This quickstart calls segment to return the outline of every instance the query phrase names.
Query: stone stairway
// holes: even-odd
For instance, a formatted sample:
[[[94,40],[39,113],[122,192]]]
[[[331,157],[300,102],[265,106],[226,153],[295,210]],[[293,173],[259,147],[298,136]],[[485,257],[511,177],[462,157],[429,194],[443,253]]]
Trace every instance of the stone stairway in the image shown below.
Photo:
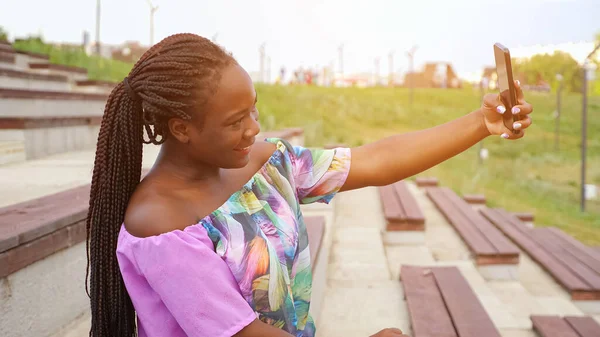
[[[397,327],[411,334],[410,319],[403,294],[402,284],[399,280],[400,266],[404,264],[446,266],[457,266],[504,337],[536,337],[529,316],[533,314],[546,315],[583,315],[580,309],[575,306],[566,292],[538,265],[525,254],[521,254],[517,281],[485,281],[469,257],[469,251],[453,228],[444,218],[422,191],[410,183],[409,188],[424,212],[426,219],[426,244],[396,245],[384,245],[381,234],[385,221],[382,214],[379,196],[375,188],[370,188],[342,193],[336,197],[336,215],[328,278],[328,284],[321,314],[317,321],[318,335],[322,336],[367,337],[386,327]],[[600,316],[595,316],[596,321],[600,321]]]

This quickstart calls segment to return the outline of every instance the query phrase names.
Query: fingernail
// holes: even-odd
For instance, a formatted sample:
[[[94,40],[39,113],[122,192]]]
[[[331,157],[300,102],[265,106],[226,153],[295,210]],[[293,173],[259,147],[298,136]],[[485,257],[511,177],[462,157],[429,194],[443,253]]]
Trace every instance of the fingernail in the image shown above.
[[[503,133],[501,136],[502,138],[507,139],[509,138],[509,135],[507,133]]]
[[[512,109],[512,113],[515,114],[516,114],[520,113],[520,109],[517,107],[513,107]]]
[[[520,82],[518,79],[516,82],[517,86],[521,87],[520,86]]]
[[[496,109],[498,113],[503,114],[505,113],[506,109],[504,106],[500,105],[499,107],[498,105]]]
[[[521,129],[522,125],[521,123],[517,122],[516,121],[513,125],[513,128],[517,130]]]

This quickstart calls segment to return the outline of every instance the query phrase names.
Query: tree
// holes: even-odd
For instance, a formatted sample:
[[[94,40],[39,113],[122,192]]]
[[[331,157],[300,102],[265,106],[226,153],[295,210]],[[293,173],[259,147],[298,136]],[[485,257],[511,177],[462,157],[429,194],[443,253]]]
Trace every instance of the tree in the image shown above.
[[[0,41],[8,41],[8,33],[1,25],[0,28]]]
[[[538,54],[528,59],[514,61],[515,65],[514,71],[518,78],[523,78],[527,84],[538,85],[544,83],[548,84],[553,88],[557,88],[558,82],[555,75],[560,74],[563,76],[563,88],[569,91],[581,91],[582,75],[580,65],[570,54],[556,50],[553,55],[547,54]]]

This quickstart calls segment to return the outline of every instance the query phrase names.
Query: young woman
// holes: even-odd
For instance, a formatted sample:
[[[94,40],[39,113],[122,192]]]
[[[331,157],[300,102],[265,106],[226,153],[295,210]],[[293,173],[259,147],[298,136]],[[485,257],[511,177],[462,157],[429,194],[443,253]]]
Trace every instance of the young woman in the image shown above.
[[[114,89],[107,102],[98,139],[87,224],[92,319],[91,336],[178,336],[241,337],[315,336],[315,326],[309,314],[312,278],[306,230],[299,204],[329,201],[339,191],[389,184],[414,175],[460,153],[491,134],[514,140],[525,133],[515,135],[503,125],[501,114],[507,113],[496,95],[488,95],[480,108],[454,121],[429,129],[395,136],[353,149],[313,150],[292,146],[282,139],[255,139],[259,131],[256,91],[248,74],[230,55],[207,39],[191,34],[179,34],[168,37],[147,51],[135,65],[127,78]],[[159,155],[151,170],[140,183],[143,143],[162,144]],[[531,108],[518,88],[519,104],[513,111],[525,116],[514,128],[524,129],[531,125]],[[385,329],[375,336],[403,336],[399,329]]]

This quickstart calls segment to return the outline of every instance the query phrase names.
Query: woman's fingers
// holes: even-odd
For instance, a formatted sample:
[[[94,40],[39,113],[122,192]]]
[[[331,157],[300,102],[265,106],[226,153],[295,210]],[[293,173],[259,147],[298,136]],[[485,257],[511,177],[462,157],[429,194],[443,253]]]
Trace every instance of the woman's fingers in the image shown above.
[[[523,130],[527,128],[532,124],[532,120],[530,116],[524,116],[526,117],[513,123],[513,128],[516,130]]]
[[[512,109],[512,113],[514,114],[527,115],[533,112],[533,108],[532,105],[524,101],[521,101],[519,105],[515,105]]]
[[[507,128],[506,128],[504,132],[501,136],[502,138],[510,140],[514,140],[519,139],[523,137],[525,133],[524,131],[521,131],[517,134],[516,134]]]
[[[524,100],[524,95],[521,87],[520,82],[521,81],[517,80],[515,81],[514,81],[516,93],[517,99],[518,101],[523,100]]]

